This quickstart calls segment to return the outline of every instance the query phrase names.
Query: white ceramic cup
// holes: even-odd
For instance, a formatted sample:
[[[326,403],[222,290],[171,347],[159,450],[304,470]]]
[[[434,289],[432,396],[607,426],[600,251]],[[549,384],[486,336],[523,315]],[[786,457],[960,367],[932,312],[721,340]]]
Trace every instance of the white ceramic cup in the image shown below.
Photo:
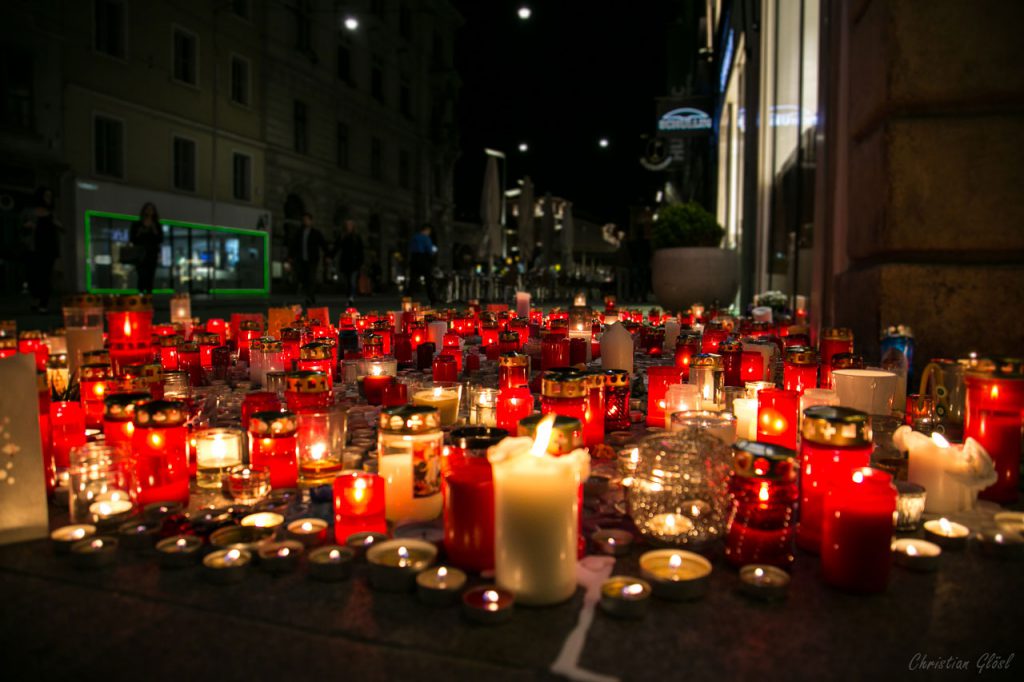
[[[871,415],[888,415],[892,410],[897,384],[897,377],[894,373],[878,369],[841,369],[832,372],[834,386],[841,406],[856,409]]]

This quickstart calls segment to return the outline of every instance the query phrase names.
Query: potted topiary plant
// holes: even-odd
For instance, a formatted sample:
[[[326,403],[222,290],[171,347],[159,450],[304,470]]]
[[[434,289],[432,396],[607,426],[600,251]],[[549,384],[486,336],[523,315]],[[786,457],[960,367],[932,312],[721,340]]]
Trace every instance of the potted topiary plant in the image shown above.
[[[652,288],[659,303],[666,309],[681,310],[696,302],[726,307],[732,303],[738,291],[738,262],[735,250],[719,248],[726,232],[713,215],[696,202],[669,205],[659,209],[652,231]]]

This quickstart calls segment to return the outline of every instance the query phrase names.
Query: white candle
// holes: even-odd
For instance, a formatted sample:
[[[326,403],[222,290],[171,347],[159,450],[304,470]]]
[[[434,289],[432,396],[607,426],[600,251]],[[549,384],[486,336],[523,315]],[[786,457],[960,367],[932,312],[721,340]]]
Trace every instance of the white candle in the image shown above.
[[[439,354],[443,346],[443,338],[448,329],[448,323],[442,320],[430,322],[427,329],[429,341],[435,344],[435,354]]]
[[[82,353],[103,348],[103,327],[68,327],[65,331],[65,342],[66,340],[69,373],[74,374],[81,363]]]
[[[515,304],[517,316],[523,318],[529,318],[531,299],[530,293],[521,291],[517,291],[515,295]]]
[[[699,388],[695,385],[689,384],[675,384],[668,387],[665,397],[665,429],[671,429],[671,418],[673,414],[680,412],[700,410],[701,400]]]
[[[769,323],[773,321],[773,309],[767,306],[759,306],[753,308],[751,311],[752,318],[756,321],[769,322]]]
[[[221,484],[221,474],[229,467],[241,464],[242,458],[241,432],[235,429],[215,428],[201,431],[197,433],[195,439],[196,446],[197,486],[205,488],[219,488]]]
[[[677,319],[672,319],[665,322],[664,326],[665,334],[664,333],[663,353],[668,354],[674,352],[675,346],[681,329],[680,324]]]
[[[844,369],[832,372],[833,383],[841,405],[862,411],[870,415],[889,415],[892,410],[898,380],[894,373],[876,369]]]
[[[997,477],[991,459],[983,447],[970,437],[964,445],[952,445],[940,434],[934,433],[929,437],[904,425],[897,429],[893,436],[893,442],[901,452],[908,452],[908,480],[926,488],[925,512],[937,514],[949,514],[973,509],[979,491],[995,482]]]
[[[601,348],[601,361],[603,369],[615,369],[624,370],[632,374],[633,370],[633,340],[631,335],[621,322],[615,322],[603,332],[600,344]]]
[[[517,601],[531,605],[555,604],[570,598],[575,593],[578,522],[578,493],[580,482],[589,475],[589,455],[579,448],[567,455],[555,457],[546,452],[554,419],[552,415],[538,424],[536,441],[526,438],[507,438],[491,449],[487,457],[493,466],[495,497],[495,567],[497,585],[516,594]]]
[[[422,405],[435,408],[439,411],[441,426],[447,426],[454,425],[458,420],[459,394],[456,390],[439,387],[415,392],[411,401],[413,405]]]
[[[737,422],[737,437],[743,439],[750,441],[756,441],[756,435],[758,404],[757,399],[741,398],[736,398],[733,403],[733,413],[735,414]]]

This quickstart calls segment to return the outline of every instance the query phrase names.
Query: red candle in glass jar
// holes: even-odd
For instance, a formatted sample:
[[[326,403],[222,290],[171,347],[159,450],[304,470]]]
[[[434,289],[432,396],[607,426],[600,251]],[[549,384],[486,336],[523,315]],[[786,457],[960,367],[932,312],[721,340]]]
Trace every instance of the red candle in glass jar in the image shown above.
[[[800,448],[800,520],[797,530],[797,545],[806,551],[820,553],[821,545],[824,500],[827,492],[835,483],[854,469],[869,466],[873,444],[869,418],[867,414],[849,408],[829,406],[814,406],[804,410]]]
[[[541,414],[552,414],[578,419],[582,425],[585,418],[587,393],[587,383],[585,374],[571,369],[556,369],[544,373],[541,385]]]
[[[570,346],[569,339],[565,336],[547,331],[542,337],[541,348],[541,371],[548,370],[560,367],[567,367],[570,363]]]
[[[586,374],[587,396],[583,424],[585,444],[589,447],[595,447],[604,441],[605,433],[605,380],[602,373],[590,373]]]
[[[199,348],[200,360],[201,367],[206,370],[212,369],[213,360],[212,359],[212,350],[220,345],[220,336],[214,333],[202,332],[194,335],[193,342],[197,344]]]
[[[426,341],[419,344],[416,349],[416,362],[418,370],[423,371],[431,368],[432,366],[435,350],[435,346],[432,342]]]
[[[114,297],[107,302],[106,316],[108,339],[112,344],[116,342],[141,342],[150,343],[153,313],[151,296],[147,295],[126,295]]]
[[[80,395],[85,415],[85,423],[88,428],[101,428],[104,410],[104,402],[109,386],[114,381],[111,365],[90,363],[80,366]]]
[[[187,506],[189,499],[189,467],[187,455],[187,408],[183,402],[160,400],[136,406],[134,414],[134,430],[132,443],[136,488],[136,501],[140,506],[161,501],[177,501]]]
[[[442,353],[450,355],[455,359],[457,367],[457,372],[461,373],[463,369],[463,357],[461,337],[454,331],[448,331],[443,338]]]
[[[677,339],[675,351],[675,365],[683,370],[682,381],[688,381],[690,364],[693,357],[701,353],[701,336],[694,334],[681,334]]]
[[[529,357],[519,353],[510,353],[501,355],[498,360],[498,385],[499,389],[511,388],[528,385],[529,381]]]
[[[109,353],[110,361],[115,375],[119,375],[125,367],[132,365],[147,364],[153,361],[154,350],[149,340],[145,341],[121,342],[111,342]]]
[[[269,467],[271,487],[275,489],[296,487],[298,482],[297,429],[296,415],[290,411],[278,412],[257,412],[251,416],[249,424],[249,456],[252,467]]]
[[[625,370],[605,370],[603,374],[605,385],[605,431],[612,431],[628,430],[631,426],[630,409],[630,373]]]
[[[253,414],[261,412],[281,411],[282,407],[281,401],[276,392],[264,391],[251,391],[245,395],[242,401],[240,411],[240,416],[241,428],[248,433],[249,422]]]
[[[403,332],[395,333],[394,342],[395,357],[398,363],[404,365],[412,363],[413,357],[413,352],[409,335]]]
[[[211,318],[206,322],[205,329],[207,333],[218,335],[218,341],[217,345],[226,345],[227,341],[227,324],[224,319],[216,318]]]
[[[103,421],[104,438],[107,443],[124,443],[130,447],[133,440],[134,428],[134,416],[135,408],[152,400],[152,395],[148,392],[127,392],[108,395],[104,402],[105,411]]]
[[[64,471],[70,466],[70,450],[86,443],[85,431],[86,427],[85,410],[79,401],[53,401],[49,406],[51,453],[57,471]]]
[[[765,388],[758,391],[757,441],[777,445],[794,450],[797,448],[797,440],[799,425],[799,394],[795,391],[772,388]]]
[[[646,421],[647,425],[663,427],[665,423],[665,398],[669,385],[682,383],[682,369],[674,365],[669,366],[652,366],[647,368],[648,386],[648,399]]]
[[[380,404],[384,407],[402,406],[408,403],[408,390],[406,384],[394,380],[384,385],[381,391],[381,400]]]
[[[335,478],[333,485],[333,500],[335,524],[335,540],[339,545],[343,545],[352,534],[367,532],[387,534],[387,528],[385,516],[385,480],[377,474],[360,471],[346,471]]]
[[[497,348],[499,354],[504,354],[516,352],[521,347],[519,334],[516,332],[506,331],[499,333],[498,350]]]
[[[821,369],[821,375],[819,381],[819,387],[832,388],[831,381],[832,359],[835,354],[852,354],[854,350],[853,332],[847,328],[828,328],[823,330],[819,350]]]
[[[179,368],[179,361],[178,357],[179,349],[184,341],[182,336],[175,335],[160,337],[159,344],[159,356],[161,367],[166,371],[177,371]]]
[[[285,377],[286,388],[285,393],[285,404],[288,410],[297,412],[305,408],[325,408],[330,406],[332,402],[327,373],[313,371],[296,371],[287,373]]]
[[[587,363],[587,352],[592,340],[589,337],[585,338],[574,337],[568,339],[569,345],[569,364],[574,366]]]
[[[299,358],[299,354],[303,339],[303,333],[302,329],[295,327],[288,327],[280,329],[280,338],[282,345],[285,372],[290,371],[294,368],[294,364]]]
[[[1024,416],[1024,376],[1017,361],[1005,361],[997,364],[991,371],[975,370],[968,371],[965,380],[966,387],[964,429],[964,438],[972,437],[984,447],[991,457],[998,477],[996,483],[981,492],[978,497],[1002,504],[1007,504],[1017,501],[1019,494],[1019,476],[1021,453],[1022,416]]]
[[[200,357],[200,347],[195,343],[191,342],[187,342],[180,345],[178,349],[178,362],[179,370],[187,373],[190,387],[200,386],[204,384],[205,380],[205,376]]]
[[[724,386],[742,387],[744,384],[742,373],[742,345],[740,341],[732,338],[721,342],[719,345],[719,353],[722,357],[723,371]]]
[[[6,359],[14,356],[18,353],[17,346],[17,339],[10,337],[0,337],[0,359]]]
[[[240,320],[238,324],[237,343],[237,347],[240,361],[247,363],[249,362],[251,342],[261,336],[262,332],[262,322],[249,319],[247,320]]]
[[[296,365],[296,371],[318,372],[326,375],[329,388],[333,386],[332,349],[330,345],[322,342],[314,342],[303,345],[300,349],[300,355]]]
[[[743,350],[741,354],[741,379],[744,385],[748,382],[759,381],[764,381],[766,376],[765,367],[764,354],[758,351],[750,350]]]
[[[850,470],[836,479],[827,494],[824,502],[821,553],[821,572],[824,582],[834,587],[858,593],[876,593],[886,590],[891,562],[891,547],[897,492],[888,473],[867,467]]]
[[[499,340],[498,336],[500,332],[499,326],[495,323],[485,323],[480,326],[481,345],[485,347],[498,344]]]
[[[373,405],[382,405],[383,401],[384,391],[395,383],[395,378],[389,375],[374,374],[370,373],[362,378],[363,392],[368,404]]]
[[[391,325],[384,319],[373,324],[372,329],[375,336],[379,337],[380,341],[380,352],[382,356],[390,356],[392,352],[393,340],[393,333]]]
[[[788,568],[794,561],[794,541],[799,493],[797,481],[798,468],[796,452],[779,446],[740,440],[733,447],[733,473],[730,479],[729,487],[732,498],[732,506],[727,528],[725,554],[728,561],[736,567],[756,563]]]
[[[523,347],[527,341],[530,335],[529,322],[524,318],[520,318],[515,320],[511,320],[508,325],[508,331],[518,334],[519,350]]]
[[[795,346],[786,349],[784,366],[783,385],[785,389],[795,391],[802,396],[805,389],[817,387],[818,369],[817,357],[811,348]]]
[[[418,349],[419,346],[428,341],[428,334],[425,324],[421,323],[409,323],[408,332],[411,346],[414,351]]]
[[[730,330],[727,326],[715,321],[711,321],[706,326],[703,332],[701,344],[701,353],[705,354],[714,353],[718,353],[718,347],[720,343],[728,338]]]
[[[496,426],[511,433],[517,431],[519,421],[533,413],[534,400],[529,388],[524,386],[499,389],[496,410]]]
[[[485,571],[494,568],[494,492],[491,466],[486,457],[487,449],[495,445],[509,434],[506,430],[488,427],[473,426],[453,430],[451,446],[444,478],[444,539],[446,552],[451,563],[467,571]]]
[[[46,342],[44,332],[36,330],[27,330],[19,332],[17,346],[20,353],[33,355],[37,371],[45,371],[50,352],[49,346]]]
[[[446,353],[442,353],[433,359],[432,368],[432,377],[435,382],[456,382],[458,379],[457,364],[454,357]]]

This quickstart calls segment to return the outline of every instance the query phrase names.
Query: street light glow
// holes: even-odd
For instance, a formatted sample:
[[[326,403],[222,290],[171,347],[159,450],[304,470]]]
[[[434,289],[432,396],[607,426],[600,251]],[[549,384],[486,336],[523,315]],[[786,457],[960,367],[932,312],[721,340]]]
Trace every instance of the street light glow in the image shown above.
[[[359,26],[359,22],[357,18],[353,16],[347,16],[344,20],[344,25],[347,30],[352,31],[356,30]]]
[[[518,150],[523,153],[527,152],[529,148],[527,143],[525,142],[521,142],[518,146]]]
[[[527,6],[523,6],[519,8],[517,13],[519,18],[524,21],[529,19],[532,14],[532,10]]]
[[[601,148],[607,148],[609,145],[609,141],[607,138],[603,137],[599,139],[598,143]]]

